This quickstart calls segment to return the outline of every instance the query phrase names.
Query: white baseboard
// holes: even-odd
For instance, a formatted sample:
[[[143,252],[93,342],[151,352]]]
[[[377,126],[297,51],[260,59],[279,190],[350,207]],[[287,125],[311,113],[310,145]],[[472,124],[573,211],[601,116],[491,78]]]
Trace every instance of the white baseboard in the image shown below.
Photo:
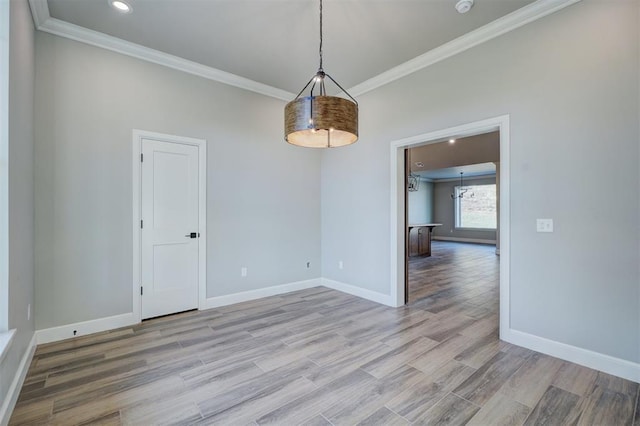
[[[37,344],[43,344],[86,335],[110,330],[131,325],[138,323],[132,312],[124,314],[108,317],[82,322],[55,327],[45,329],[37,330],[35,335]]]
[[[501,333],[501,339],[513,344],[578,364],[636,382],[640,384],[640,364],[563,343],[555,341],[512,329],[508,329]]]
[[[640,383],[640,364],[555,341],[512,329],[501,330],[501,339],[513,344],[630,380]],[[207,298],[204,305],[199,309],[209,309],[320,286],[329,288],[385,305],[395,307],[391,296],[352,285],[324,278],[317,278],[222,296]],[[21,385],[35,348],[35,343],[40,344],[47,343],[74,337],[73,330],[77,331],[76,337],[93,333],[105,331],[137,323],[132,312],[120,315],[36,331],[30,349],[23,359],[21,367],[26,364],[24,373],[17,374],[11,389],[15,386]],[[5,411],[0,411],[0,419],[3,419],[2,415]],[[7,401],[1,409],[6,410]]]
[[[200,306],[200,309],[210,309],[258,299],[271,296],[278,295],[300,290],[308,289],[322,285],[320,277],[315,279],[312,279],[274,286],[227,295],[208,298],[205,301],[204,306]]]
[[[378,303],[393,307],[396,307],[390,295],[384,294],[348,284],[324,278],[322,278],[321,281],[323,286],[352,295],[359,297]]]
[[[36,338],[37,344],[43,344],[110,330],[131,325],[138,323],[133,313],[128,313],[119,315],[39,330],[36,331]],[[222,296],[205,299],[204,304],[198,309],[208,309],[242,302],[314,287],[322,285],[319,278],[281,285]]]
[[[467,238],[455,237],[432,236],[432,240],[444,241],[459,242],[486,244],[495,245],[497,240],[481,239]]]
[[[5,399],[0,408],[0,425],[4,426],[8,424],[12,413],[16,403],[34,354],[36,346],[36,336],[34,334],[22,358],[12,382],[9,388]]]
[[[16,332],[16,329],[14,329],[4,332],[0,332],[0,364],[8,352]]]

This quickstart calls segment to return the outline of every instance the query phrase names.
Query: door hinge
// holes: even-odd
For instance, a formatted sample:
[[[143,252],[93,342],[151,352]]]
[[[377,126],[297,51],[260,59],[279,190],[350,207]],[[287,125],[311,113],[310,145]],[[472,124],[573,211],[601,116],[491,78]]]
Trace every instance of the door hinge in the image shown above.
[[[143,286],[141,286],[140,289],[140,295],[143,295]]]
[[[143,229],[143,219],[142,221],[141,219],[140,224],[141,229]]]
[[[141,152],[140,157],[141,162],[143,162],[143,152],[142,154]]]

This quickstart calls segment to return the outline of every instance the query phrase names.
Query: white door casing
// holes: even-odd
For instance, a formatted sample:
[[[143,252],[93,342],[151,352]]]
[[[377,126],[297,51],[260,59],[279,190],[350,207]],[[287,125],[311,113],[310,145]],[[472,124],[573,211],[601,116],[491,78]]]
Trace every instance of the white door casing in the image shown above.
[[[134,206],[133,263],[133,314],[137,321],[148,318],[199,308],[206,296],[206,142],[202,140],[134,130],[134,171],[133,202]],[[191,238],[191,233],[195,233],[196,238]]]
[[[404,235],[405,231],[404,208],[405,199],[404,182],[405,171],[404,160],[404,149],[445,141],[452,137],[457,138],[465,137],[498,130],[500,134],[500,227],[499,231],[500,241],[500,257],[499,261],[500,275],[500,319],[499,330],[501,339],[505,341],[510,329],[510,180],[509,174],[510,160],[510,125],[509,114],[400,139],[390,143],[390,232],[391,238],[390,257],[390,293],[393,306],[400,306],[404,305],[405,279],[405,248]]]

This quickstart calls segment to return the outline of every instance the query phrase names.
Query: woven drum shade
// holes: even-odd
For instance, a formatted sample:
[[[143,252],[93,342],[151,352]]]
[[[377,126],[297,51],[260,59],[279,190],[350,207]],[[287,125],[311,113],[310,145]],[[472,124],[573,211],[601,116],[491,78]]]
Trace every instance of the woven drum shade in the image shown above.
[[[339,147],[355,143],[358,138],[358,109],[357,104],[350,100],[344,98],[332,96],[309,96],[298,98],[288,103],[285,108],[285,139],[288,143],[299,146],[315,148]]]

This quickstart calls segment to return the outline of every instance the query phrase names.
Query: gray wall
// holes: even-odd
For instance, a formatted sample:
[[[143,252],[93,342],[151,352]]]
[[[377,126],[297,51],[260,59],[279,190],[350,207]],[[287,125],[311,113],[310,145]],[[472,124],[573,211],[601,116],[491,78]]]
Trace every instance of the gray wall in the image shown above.
[[[434,221],[437,223],[443,223],[441,227],[434,228],[433,233],[434,237],[447,237],[477,239],[489,240],[496,241],[496,230],[481,230],[459,229],[455,229],[455,206],[450,194],[454,191],[455,186],[459,186],[459,180],[455,181],[435,182],[434,199]],[[463,180],[466,185],[495,184],[496,180],[494,176],[489,178],[471,178]]]
[[[434,184],[431,182],[421,181],[419,185],[418,191],[408,191],[408,223],[413,224],[430,223],[433,221],[434,211]]]
[[[583,1],[360,97],[360,141],[350,147],[322,152],[322,256],[324,277],[387,294],[389,290],[390,264],[390,141],[505,114],[510,114],[511,321],[513,329],[635,362],[640,361],[639,228],[639,64],[638,1]],[[535,218],[554,218],[555,233],[536,234]],[[344,270],[337,269],[337,260],[344,260]],[[596,226],[600,223],[611,223],[617,226]]]
[[[36,76],[36,324],[38,329],[132,312],[132,128],[206,139],[208,143],[207,244],[207,296],[211,297],[320,277],[320,152],[286,145],[282,132],[284,102],[173,70],[98,48],[39,32],[36,40],[38,68]],[[241,266],[248,266],[248,277],[240,278]]]
[[[8,328],[17,330],[14,340],[6,357],[0,365],[0,406],[4,399],[34,332],[34,320],[27,320],[27,307],[30,303],[33,309],[34,291],[34,167],[33,161],[34,139],[33,127],[34,117],[34,28],[27,0],[11,0],[10,5],[9,112],[9,266],[8,274],[9,306]]]

